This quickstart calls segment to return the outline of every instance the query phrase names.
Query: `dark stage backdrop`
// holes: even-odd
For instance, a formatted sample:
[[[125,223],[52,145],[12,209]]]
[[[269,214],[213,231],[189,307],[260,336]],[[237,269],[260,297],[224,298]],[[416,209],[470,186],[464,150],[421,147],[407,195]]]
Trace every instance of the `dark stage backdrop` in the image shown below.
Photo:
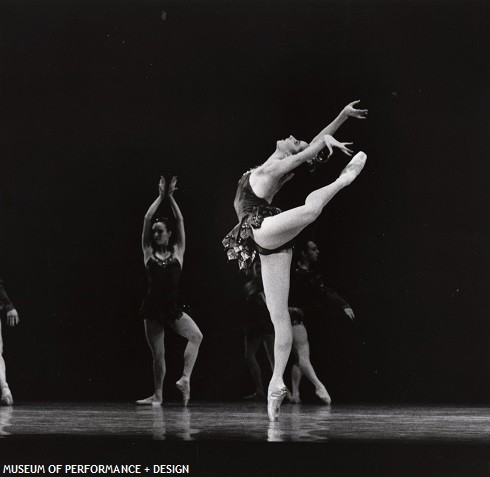
[[[139,241],[143,216],[156,194],[160,173],[179,175],[177,199],[184,213],[188,243],[181,289],[205,337],[193,380],[193,399],[235,399],[253,389],[244,365],[240,286],[237,263],[227,263],[220,242],[237,221],[231,204],[241,173],[265,160],[273,152],[276,140],[291,134],[308,141],[349,102],[358,98],[369,111],[369,120],[348,122],[336,135],[368,153],[368,164],[357,181],[335,198],[309,233],[321,248],[321,264],[333,287],[351,303],[358,317],[355,326],[334,311],[309,324],[313,363],[336,402],[489,403],[489,331],[489,151],[489,3],[470,2],[322,2],[6,1],[0,2],[0,273],[23,321],[17,329],[3,329],[9,380],[17,400],[133,400],[149,394],[152,388],[151,359],[137,312],[147,287]],[[288,207],[302,203],[309,191],[334,179],[347,162],[339,153],[313,175],[303,171],[278,194],[278,206]],[[167,338],[168,380],[164,391],[169,400],[177,398],[173,385],[181,371],[184,342],[169,331]],[[305,384],[306,397],[314,395]]]

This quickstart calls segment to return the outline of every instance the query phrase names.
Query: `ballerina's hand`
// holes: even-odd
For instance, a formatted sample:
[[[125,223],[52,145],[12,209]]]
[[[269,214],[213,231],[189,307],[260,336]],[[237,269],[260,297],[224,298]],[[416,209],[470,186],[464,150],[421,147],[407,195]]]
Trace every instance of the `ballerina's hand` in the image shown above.
[[[352,156],[353,152],[353,151],[348,148],[347,145],[350,145],[354,143],[350,142],[346,142],[342,143],[336,140],[333,136],[329,135],[324,135],[323,139],[329,151],[328,157],[330,157],[333,153],[333,147],[339,148],[344,153],[349,156]]]
[[[177,180],[177,176],[173,176],[171,179],[170,184],[168,190],[168,196],[171,197],[176,190],[178,190],[176,186]]]
[[[159,184],[158,189],[159,187],[159,194],[162,199],[164,199],[166,195],[167,191],[167,184],[166,180],[163,175],[160,178]]]
[[[368,113],[368,109],[355,109],[354,106],[355,105],[361,101],[359,99],[348,104],[343,110],[344,114],[348,116],[349,117],[353,117],[359,119],[366,119]]]

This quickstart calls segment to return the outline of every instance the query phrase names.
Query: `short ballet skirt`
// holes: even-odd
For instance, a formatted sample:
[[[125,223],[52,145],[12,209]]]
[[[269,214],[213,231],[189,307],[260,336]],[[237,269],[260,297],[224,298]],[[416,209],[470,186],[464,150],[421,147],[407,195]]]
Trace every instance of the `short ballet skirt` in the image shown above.
[[[175,297],[167,301],[167,300],[156,303],[147,298],[143,303],[140,310],[140,317],[143,319],[163,323],[175,321],[181,318],[184,312],[188,312],[188,306],[183,301],[181,297]]]
[[[241,220],[225,237],[222,242],[229,260],[238,260],[239,268],[241,270],[250,266],[256,258],[258,253],[257,246],[253,240],[253,234],[252,229],[260,229],[264,218],[276,215],[282,212],[279,208],[271,206],[259,206],[253,208],[251,212],[243,216]]]

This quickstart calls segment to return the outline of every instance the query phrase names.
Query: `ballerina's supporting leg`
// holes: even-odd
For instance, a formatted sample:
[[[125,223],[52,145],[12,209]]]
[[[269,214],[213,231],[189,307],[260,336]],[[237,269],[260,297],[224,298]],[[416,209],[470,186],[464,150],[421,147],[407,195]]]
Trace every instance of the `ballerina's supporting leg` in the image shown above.
[[[274,348],[274,366],[273,373],[268,390],[268,408],[269,418],[273,421],[277,419],[280,405],[287,392],[283,380],[284,371],[287,364],[292,344],[292,328],[288,309],[289,275],[292,257],[292,248],[269,255],[261,255],[262,271],[262,276],[267,305],[275,331]]]
[[[198,355],[199,349],[203,336],[197,325],[188,314],[183,313],[183,316],[179,319],[169,324],[178,334],[188,340],[184,353],[184,365],[182,377],[176,382],[176,386],[182,394],[183,401],[183,405],[187,406],[190,399],[190,379]]]
[[[163,383],[166,372],[164,337],[164,325],[155,321],[145,320],[145,334],[153,356],[153,369],[155,390],[153,395],[145,399],[136,401],[136,404],[143,405],[161,405],[162,401],[162,393]]]

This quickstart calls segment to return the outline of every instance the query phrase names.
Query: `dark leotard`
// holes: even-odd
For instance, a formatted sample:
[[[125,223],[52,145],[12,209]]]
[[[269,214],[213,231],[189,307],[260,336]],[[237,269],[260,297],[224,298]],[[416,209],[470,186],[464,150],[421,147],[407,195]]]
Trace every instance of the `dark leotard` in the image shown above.
[[[170,257],[164,261],[152,254],[146,263],[145,267],[147,272],[149,285],[148,293],[143,302],[140,313],[142,318],[154,321],[163,322],[175,320],[182,317],[182,308],[179,303],[177,295],[181,272],[181,266],[178,259]]]
[[[234,202],[234,206],[239,222],[225,237],[222,242],[229,260],[238,259],[240,269],[246,268],[252,264],[257,254],[268,255],[292,248],[292,241],[272,250],[261,247],[254,242],[252,229],[256,229],[260,228],[263,221],[266,217],[273,216],[281,213],[281,209],[270,205],[265,199],[257,196],[252,189],[250,185],[250,178],[251,170],[242,176],[239,182]]]

